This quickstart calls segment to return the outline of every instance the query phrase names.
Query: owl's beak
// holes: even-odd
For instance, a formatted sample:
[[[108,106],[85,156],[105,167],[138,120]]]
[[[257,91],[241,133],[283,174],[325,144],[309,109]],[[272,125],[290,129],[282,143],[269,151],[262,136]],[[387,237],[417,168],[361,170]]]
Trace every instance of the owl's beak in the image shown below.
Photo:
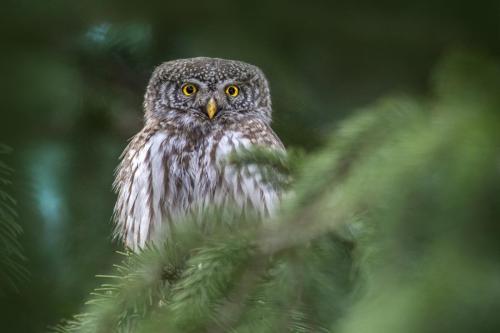
[[[206,112],[210,120],[211,119],[215,116],[215,115],[217,112],[217,104],[214,98],[212,96],[208,102],[206,106]]]

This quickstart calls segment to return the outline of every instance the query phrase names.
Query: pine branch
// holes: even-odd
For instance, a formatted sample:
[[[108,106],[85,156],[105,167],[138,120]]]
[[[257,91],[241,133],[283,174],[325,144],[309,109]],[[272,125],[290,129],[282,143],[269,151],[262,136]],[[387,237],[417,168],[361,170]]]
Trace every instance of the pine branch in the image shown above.
[[[293,178],[299,166],[304,154],[302,151],[290,149],[286,153],[282,151],[270,150],[266,148],[259,147],[251,148],[241,149],[231,154],[227,159],[226,163],[240,169],[248,169],[255,165],[259,170],[262,181],[271,184],[277,188],[282,189],[289,189],[292,184]]]
[[[17,291],[18,282],[26,279],[28,274],[23,264],[26,260],[21,248],[19,237],[23,230],[17,222],[18,217],[15,209],[16,201],[6,192],[11,185],[10,178],[12,174],[13,170],[0,160],[0,287],[0,292],[5,292],[8,287]],[[11,149],[4,145],[0,144],[0,156],[11,152]]]
[[[488,63],[478,70],[478,77],[459,76],[463,58],[442,67],[453,74],[440,73],[441,80],[451,74],[456,91],[447,90],[431,100],[421,101],[405,97],[386,99],[352,117],[340,126],[323,150],[304,158],[293,172],[284,156],[268,151],[246,151],[230,158],[229,163],[242,168],[252,164],[273,173],[279,171],[292,178],[294,193],[284,204],[282,215],[264,223],[220,212],[207,212],[202,230],[193,223],[181,223],[164,247],[134,255],[139,264],[117,269],[117,282],[109,288],[110,294],[96,293],[86,315],[79,318],[74,330],[67,326],[58,332],[317,332],[414,332],[416,327],[425,327],[424,331],[493,331],[500,326],[496,314],[500,308],[497,282],[500,278],[498,267],[498,232],[500,175],[498,171],[499,117],[496,112],[500,106],[496,89],[500,84],[500,78],[488,75],[500,71],[498,65]],[[466,325],[461,306],[473,313],[476,308],[491,314],[488,326],[477,318],[466,318],[475,325]],[[430,309],[447,317],[444,325]],[[289,183],[270,176],[269,181],[281,185]],[[475,90],[468,85],[471,79],[481,88]],[[167,267],[176,274],[160,274]],[[464,102],[456,105],[453,94]],[[478,63],[465,57],[465,63]],[[482,84],[484,74],[489,85]]]

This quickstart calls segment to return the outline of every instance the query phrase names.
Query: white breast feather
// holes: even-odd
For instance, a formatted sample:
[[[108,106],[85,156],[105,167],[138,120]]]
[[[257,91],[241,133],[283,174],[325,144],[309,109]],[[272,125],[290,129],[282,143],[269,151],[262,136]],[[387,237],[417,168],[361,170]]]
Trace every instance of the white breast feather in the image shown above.
[[[119,184],[118,198],[116,207],[118,227],[126,230],[125,244],[134,250],[143,247],[148,240],[158,238],[158,233],[185,214],[192,213],[199,213],[211,205],[222,206],[230,204],[243,209],[254,209],[263,216],[273,215],[279,202],[279,193],[272,185],[264,183],[258,167],[254,165],[248,165],[240,169],[226,164],[228,156],[236,150],[251,148],[252,142],[240,133],[231,131],[224,134],[218,143],[211,137],[207,138],[203,147],[192,152],[182,152],[187,143],[185,136],[169,136],[161,131],[154,134],[136,153],[130,150],[125,158],[132,156],[127,180]],[[215,149],[215,162],[210,153]],[[223,172],[222,183],[217,181]],[[164,161],[169,161],[165,169]],[[187,166],[184,159],[189,159]]]

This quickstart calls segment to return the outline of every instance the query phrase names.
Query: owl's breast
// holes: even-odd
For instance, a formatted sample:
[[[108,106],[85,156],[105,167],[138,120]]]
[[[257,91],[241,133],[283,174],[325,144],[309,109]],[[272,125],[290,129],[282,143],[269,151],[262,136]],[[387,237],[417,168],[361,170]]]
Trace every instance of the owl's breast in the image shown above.
[[[142,246],[147,240],[159,235],[158,230],[173,223],[186,215],[198,213],[209,207],[235,207],[244,211],[254,211],[266,217],[273,212],[279,201],[279,190],[264,181],[259,169],[254,165],[239,167],[226,163],[229,155],[238,150],[251,147],[255,142],[243,133],[236,131],[213,131],[201,139],[181,132],[174,133],[158,131],[144,139],[139,137],[130,143],[120,167],[117,177],[116,186],[118,190],[118,197],[115,209],[118,232],[124,235],[125,242],[134,248]]]
[[[209,137],[199,156],[200,166],[200,173],[196,174],[196,179],[194,192],[197,196],[196,206],[200,204],[204,208],[211,205],[220,207],[231,206],[245,210],[254,210],[267,216],[273,211],[279,199],[278,190],[264,181],[259,168],[255,165],[248,165],[240,167],[227,163],[230,155],[240,150],[251,148],[256,143],[245,134],[237,131],[225,131],[216,133]]]
[[[157,172],[159,180],[162,173],[166,174],[165,180],[166,190],[163,208],[168,215],[175,215],[198,212],[211,206],[222,207],[232,205],[242,209],[254,209],[266,214],[273,210],[277,197],[277,192],[271,185],[264,182],[256,165],[250,165],[239,168],[227,163],[229,156],[236,151],[251,147],[255,143],[243,133],[236,131],[215,131],[205,136],[202,140],[188,135],[170,138],[168,144],[165,144],[163,153],[164,169]]]

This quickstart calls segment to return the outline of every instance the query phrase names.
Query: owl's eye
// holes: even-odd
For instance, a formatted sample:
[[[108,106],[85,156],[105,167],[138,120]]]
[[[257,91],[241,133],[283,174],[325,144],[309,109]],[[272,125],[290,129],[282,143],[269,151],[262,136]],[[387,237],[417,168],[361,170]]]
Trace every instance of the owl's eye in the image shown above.
[[[239,88],[235,85],[230,85],[226,87],[225,92],[228,96],[234,97],[238,96],[239,92]]]
[[[197,87],[195,85],[191,84],[186,84],[182,86],[182,91],[185,96],[190,96],[196,93],[197,91]]]

